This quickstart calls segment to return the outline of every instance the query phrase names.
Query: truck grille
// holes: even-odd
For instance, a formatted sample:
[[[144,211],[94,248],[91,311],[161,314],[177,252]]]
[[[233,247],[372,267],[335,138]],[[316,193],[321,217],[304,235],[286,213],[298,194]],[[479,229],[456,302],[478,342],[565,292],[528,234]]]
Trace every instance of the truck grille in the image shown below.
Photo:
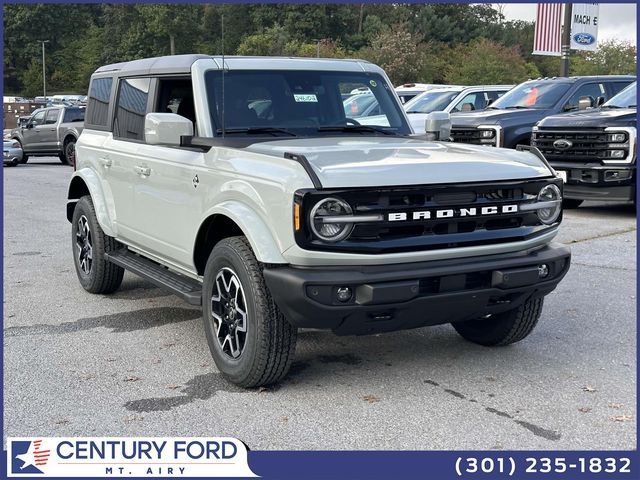
[[[531,145],[537,147],[549,161],[555,160],[585,162],[600,162],[604,160],[616,160],[612,155],[612,151],[624,150],[624,159],[628,156],[628,145],[623,142],[614,143],[609,141],[610,133],[599,128],[587,129],[546,128],[533,131]],[[616,158],[621,161],[623,158]]]
[[[296,234],[296,241],[302,248],[361,253],[387,253],[407,251],[440,249],[518,241],[527,239],[553,227],[541,224],[535,211],[516,211],[512,213],[504,213],[506,207],[535,201],[540,190],[549,180],[536,181],[450,186],[403,187],[373,190],[368,189],[305,191],[298,192],[296,202],[301,204],[303,227]],[[379,215],[381,220],[368,223],[356,223],[350,235],[344,240],[333,243],[323,242],[315,238],[308,227],[310,211],[316,203],[326,197],[338,197],[350,204],[354,215]],[[414,220],[416,212],[427,212],[446,211],[447,216],[439,219],[434,213],[431,218]],[[499,209],[497,214],[479,215],[482,207]],[[390,221],[389,213],[405,216],[403,221]],[[463,210],[474,209],[478,214],[463,215]]]
[[[481,140],[481,132],[476,128],[463,128],[453,127],[451,131],[451,136],[454,142],[466,143],[475,144],[484,144]]]

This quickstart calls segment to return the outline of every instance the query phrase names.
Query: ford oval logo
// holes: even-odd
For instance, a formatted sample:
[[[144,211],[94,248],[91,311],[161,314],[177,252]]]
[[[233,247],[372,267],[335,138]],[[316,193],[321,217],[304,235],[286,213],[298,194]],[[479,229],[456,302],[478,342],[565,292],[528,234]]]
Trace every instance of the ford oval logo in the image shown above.
[[[574,41],[579,44],[584,45],[591,45],[595,43],[596,39],[594,36],[588,33],[582,32],[584,33],[578,33],[573,36]]]
[[[574,144],[570,141],[565,139],[559,139],[555,141],[554,141],[553,145],[555,149],[560,150],[566,150],[572,147],[573,145]]]

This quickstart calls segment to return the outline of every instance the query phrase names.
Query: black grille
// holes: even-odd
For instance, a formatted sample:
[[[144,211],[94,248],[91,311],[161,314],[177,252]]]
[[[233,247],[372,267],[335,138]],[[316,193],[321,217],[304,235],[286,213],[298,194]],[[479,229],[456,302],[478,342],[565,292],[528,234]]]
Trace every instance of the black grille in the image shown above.
[[[304,248],[365,253],[387,253],[405,251],[438,249],[516,241],[525,239],[538,234],[549,227],[541,224],[535,211],[518,211],[511,213],[505,207],[535,201],[541,188],[552,180],[537,180],[528,182],[514,182],[489,185],[430,186],[372,190],[362,189],[331,191],[299,191],[296,201],[301,204],[303,229],[296,233],[296,242]],[[350,204],[354,215],[380,215],[382,219],[371,223],[356,223],[349,237],[337,243],[326,243],[315,238],[308,227],[308,214],[320,199],[329,196],[340,197]],[[497,214],[480,215],[482,207],[499,209]],[[431,218],[414,219],[414,212],[431,212]],[[401,220],[390,220],[389,213],[406,216]],[[447,217],[437,218],[435,211],[447,210]],[[475,207],[475,214],[468,213]]]
[[[625,150],[625,158],[628,153],[628,146],[624,146],[625,142],[613,144],[608,141],[609,133],[601,129],[570,129],[564,128],[558,129],[546,128],[533,132],[531,144],[539,149],[548,160],[578,161],[583,162],[609,160],[624,160],[624,158],[612,158],[611,150]],[[570,146],[566,148],[559,148],[554,143],[559,140],[568,141]]]
[[[495,145],[495,136],[492,138],[481,138],[481,132],[485,131],[477,128],[472,128],[452,127],[451,133],[451,137],[454,142],[463,143],[483,145]]]

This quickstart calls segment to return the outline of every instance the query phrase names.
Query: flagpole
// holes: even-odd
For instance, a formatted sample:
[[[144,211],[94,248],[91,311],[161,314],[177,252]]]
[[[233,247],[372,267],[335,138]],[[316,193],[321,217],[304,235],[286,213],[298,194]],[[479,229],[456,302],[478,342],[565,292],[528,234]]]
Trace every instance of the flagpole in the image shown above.
[[[561,47],[561,53],[560,76],[565,77],[569,76],[569,62],[571,39],[571,31],[572,3],[565,3],[564,10],[564,16]]]

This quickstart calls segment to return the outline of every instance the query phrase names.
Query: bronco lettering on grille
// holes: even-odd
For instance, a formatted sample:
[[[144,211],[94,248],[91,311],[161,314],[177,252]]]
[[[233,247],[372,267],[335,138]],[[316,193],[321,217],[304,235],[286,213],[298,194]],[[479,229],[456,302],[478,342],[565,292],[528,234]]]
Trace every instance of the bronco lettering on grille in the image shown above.
[[[443,209],[426,210],[410,212],[395,212],[386,214],[388,222],[397,221],[411,221],[465,217],[483,216],[501,214],[510,214],[518,212],[518,204],[512,204],[510,205],[475,207],[470,207]]]

